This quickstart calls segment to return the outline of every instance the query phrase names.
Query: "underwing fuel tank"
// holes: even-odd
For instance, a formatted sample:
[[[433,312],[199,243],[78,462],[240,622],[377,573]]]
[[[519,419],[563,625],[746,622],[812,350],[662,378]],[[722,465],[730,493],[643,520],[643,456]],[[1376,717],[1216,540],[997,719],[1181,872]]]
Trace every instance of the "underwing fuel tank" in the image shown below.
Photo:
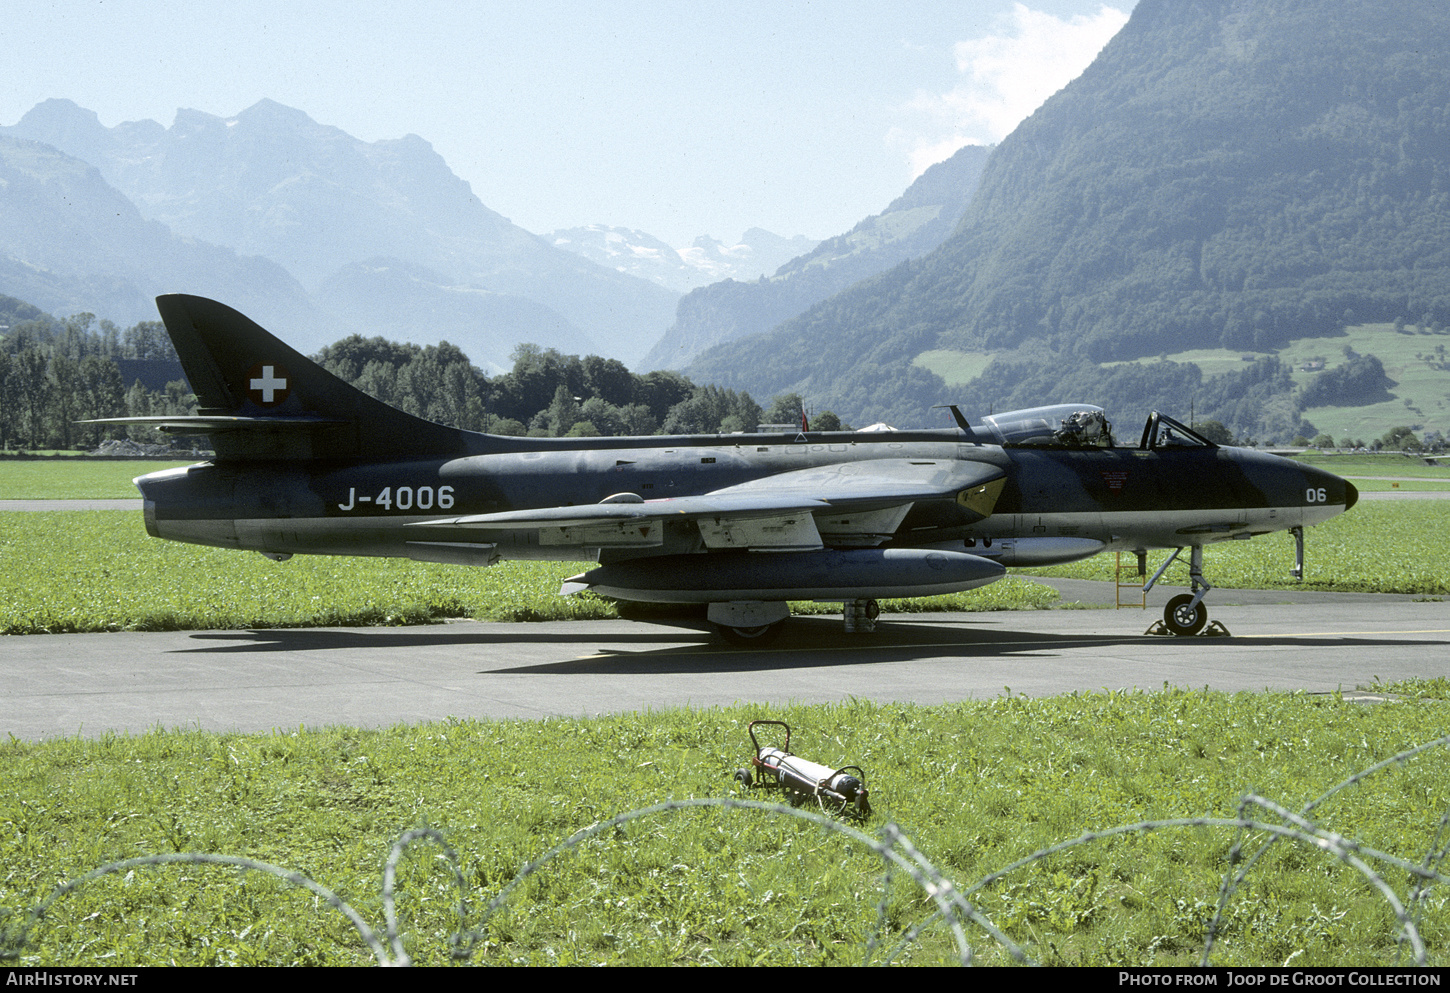
[[[861,598],[917,597],[964,591],[991,583],[1006,573],[1002,565],[979,556],[953,551],[918,549],[857,549],[802,552],[699,554],[639,558],[603,566],[566,580],[560,592],[567,594],[585,589],[624,600],[670,603],[706,603],[743,600],[853,600]]]

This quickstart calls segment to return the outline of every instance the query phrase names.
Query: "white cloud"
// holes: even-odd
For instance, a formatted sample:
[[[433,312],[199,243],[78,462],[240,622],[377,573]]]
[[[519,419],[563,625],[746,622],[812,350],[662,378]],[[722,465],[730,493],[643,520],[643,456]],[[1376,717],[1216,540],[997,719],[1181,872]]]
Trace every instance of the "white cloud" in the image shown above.
[[[1080,75],[1129,18],[1123,11],[1104,5],[1093,15],[1077,15],[1064,20],[1017,3],[995,34],[956,43],[953,50],[962,81],[945,94],[920,93],[901,110],[911,123],[893,129],[889,138],[894,143],[905,148],[914,177],[967,144],[991,144],[1000,141],[1053,94]]]

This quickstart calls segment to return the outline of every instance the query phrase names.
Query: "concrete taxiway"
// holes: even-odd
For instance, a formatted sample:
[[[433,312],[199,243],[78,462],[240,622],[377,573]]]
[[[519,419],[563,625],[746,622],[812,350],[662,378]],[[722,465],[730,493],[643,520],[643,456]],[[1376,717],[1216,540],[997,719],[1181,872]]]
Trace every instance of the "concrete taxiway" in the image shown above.
[[[178,727],[248,731],[332,725],[382,726],[454,717],[519,718],[574,716],[678,706],[835,701],[853,697],[929,704],[1015,692],[1038,696],[1067,692],[1172,686],[1226,690],[1348,691],[1380,679],[1450,676],[1450,602],[1404,596],[1214,590],[1210,617],[1227,625],[1232,638],[1143,636],[1161,611],[1094,609],[962,614],[884,615],[875,635],[847,636],[838,616],[793,618],[781,638],[765,650],[729,648],[697,628],[626,621],[503,624],[464,622],[424,627],[21,636],[0,639],[0,661],[8,678],[0,703],[0,733],[26,740]],[[1069,600],[1112,600],[1111,585],[1054,581]]]

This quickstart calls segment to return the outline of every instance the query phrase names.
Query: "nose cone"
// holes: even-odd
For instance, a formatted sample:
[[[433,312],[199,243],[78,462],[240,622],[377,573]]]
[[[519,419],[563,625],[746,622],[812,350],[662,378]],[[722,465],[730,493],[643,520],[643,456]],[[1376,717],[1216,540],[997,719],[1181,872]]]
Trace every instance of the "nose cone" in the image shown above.
[[[1305,467],[1305,524],[1318,523],[1348,510],[1356,504],[1359,498],[1358,490],[1352,483],[1332,473],[1313,467]]]

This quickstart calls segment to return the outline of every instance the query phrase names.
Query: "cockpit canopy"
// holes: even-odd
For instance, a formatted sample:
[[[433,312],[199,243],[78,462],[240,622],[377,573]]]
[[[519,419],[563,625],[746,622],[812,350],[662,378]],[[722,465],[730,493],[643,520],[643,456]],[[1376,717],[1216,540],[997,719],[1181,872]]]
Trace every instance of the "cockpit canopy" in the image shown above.
[[[1139,446],[1144,449],[1186,448],[1201,447],[1213,448],[1218,446],[1193,430],[1172,418],[1155,411],[1151,413],[1145,426]]]
[[[1102,408],[1084,404],[1060,404],[1007,412],[986,417],[972,430],[981,440],[1004,446],[1063,447],[1112,447],[1114,443],[1109,423]]]
[[[1112,433],[1112,426],[1101,407],[1085,404],[1061,404],[1006,412],[986,417],[970,429],[981,442],[1009,447],[1108,448],[1117,445]],[[1146,450],[1187,447],[1216,447],[1213,443],[1174,419],[1155,411],[1148,417],[1139,446]]]

